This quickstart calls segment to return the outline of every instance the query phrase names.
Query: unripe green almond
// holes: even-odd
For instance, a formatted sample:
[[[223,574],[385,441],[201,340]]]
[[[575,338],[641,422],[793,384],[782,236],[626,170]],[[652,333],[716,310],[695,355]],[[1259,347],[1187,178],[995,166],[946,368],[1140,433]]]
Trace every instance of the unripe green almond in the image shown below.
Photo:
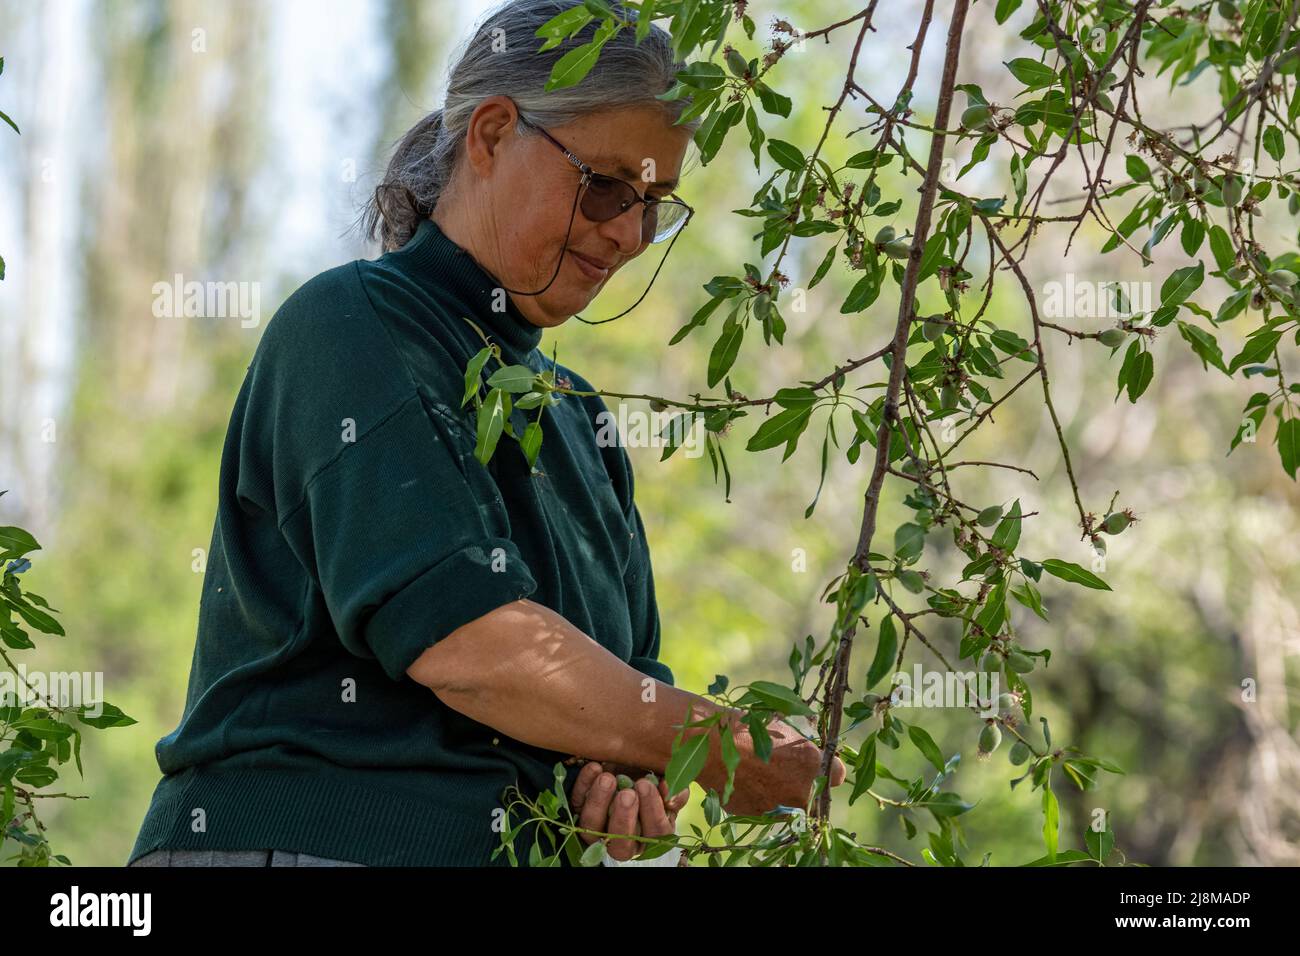
[[[942,337],[947,323],[939,316],[932,316],[924,321],[922,328],[922,336],[927,341],[933,342]]]
[[[1173,203],[1181,203],[1186,197],[1187,191],[1185,186],[1181,180],[1175,180],[1170,187],[1170,198]]]
[[[1010,669],[1016,673],[1027,673],[1033,670],[1034,664],[1034,660],[1024,653],[1017,651],[1013,651],[1007,655],[1007,664]]]
[[[1091,539],[1091,544],[1097,553],[1104,556],[1107,551],[1105,540],[1099,536],[1096,536]]]
[[[998,699],[998,706],[999,712],[1007,712],[1013,710],[1018,704],[1017,698],[1013,694],[1007,693],[1002,693]]]
[[[649,780],[652,785],[657,788],[659,783],[657,775],[652,772],[648,772],[645,776],[644,780],[645,779]]]
[[[998,523],[1002,516],[1003,510],[1000,505],[994,505],[980,511],[976,519],[977,523],[982,527],[992,527]]]
[[[653,411],[660,412],[667,410],[668,406],[667,404],[657,399],[651,399],[649,403],[650,407]]]
[[[911,249],[911,242],[901,239],[895,239],[884,244],[884,251],[889,257],[897,259],[906,259],[910,253]]]
[[[1001,742],[1001,731],[996,723],[988,723],[982,730],[979,737],[978,752],[980,756],[987,756],[997,749]]]
[[[940,407],[943,409],[952,409],[957,407],[959,398],[957,389],[951,385],[945,385],[941,388],[940,395]]]
[[[882,245],[895,239],[896,233],[894,227],[887,225],[881,228],[876,235],[875,242]]]
[[[1237,11],[1233,3],[1223,0],[1218,0],[1217,6],[1220,16],[1228,20],[1234,20],[1237,16]]]
[[[996,673],[1001,669],[1002,663],[1001,657],[993,651],[989,651],[984,656],[981,663],[981,671],[988,673]]]
[[[726,51],[726,61],[729,68],[736,77],[743,77],[748,68],[748,64],[744,57],[736,50],[733,48]]]
[[[986,105],[977,104],[967,107],[961,117],[961,125],[967,129],[974,129],[981,128],[987,124],[992,115],[992,110]]]
[[[1108,534],[1115,535],[1120,533],[1126,529],[1130,523],[1130,519],[1126,514],[1122,513],[1113,513],[1107,516],[1104,522],[1104,529]]]
[[[1126,339],[1127,335],[1126,330],[1118,328],[1113,328],[1103,331],[1099,336],[1099,342],[1103,345],[1112,348],[1122,345]]]
[[[619,774],[617,777],[617,789],[621,791],[633,788],[634,783],[630,777],[624,774]]]
[[[1293,192],[1288,199],[1288,210],[1289,214],[1294,215],[1300,214],[1300,194]]]
[[[1012,747],[1009,753],[1009,758],[1012,765],[1018,766],[1023,764],[1028,760],[1031,753],[1028,746],[1022,741],[1018,740]]]
[[[1233,266],[1226,271],[1225,275],[1230,279],[1234,281],[1242,281],[1249,275],[1249,271],[1241,266]]]
[[[1296,284],[1297,280],[1297,276],[1294,272],[1284,269],[1278,269],[1269,273],[1269,277],[1270,281],[1284,287],[1288,288]]]

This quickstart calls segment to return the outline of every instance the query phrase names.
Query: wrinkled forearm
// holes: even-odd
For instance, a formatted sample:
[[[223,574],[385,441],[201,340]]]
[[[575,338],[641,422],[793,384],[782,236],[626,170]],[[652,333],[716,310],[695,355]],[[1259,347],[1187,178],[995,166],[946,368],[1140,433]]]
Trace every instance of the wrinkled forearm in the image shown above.
[[[448,706],[517,740],[546,749],[661,771],[669,760],[673,741],[689,710],[692,721],[719,709],[706,699],[653,679],[629,666],[553,610],[526,599],[499,608],[450,634],[425,652],[407,671],[413,679],[429,687]],[[711,746],[716,758],[719,749],[715,738]]]

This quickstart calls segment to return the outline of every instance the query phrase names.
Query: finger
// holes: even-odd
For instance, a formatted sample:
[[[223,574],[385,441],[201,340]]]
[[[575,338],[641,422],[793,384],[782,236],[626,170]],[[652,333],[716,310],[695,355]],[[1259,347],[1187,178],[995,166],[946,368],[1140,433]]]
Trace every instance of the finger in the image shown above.
[[[675,828],[667,814],[661,792],[648,780],[643,778],[634,785],[639,798],[639,818],[642,834],[646,836],[664,836],[675,832]]]
[[[574,783],[571,795],[571,803],[574,809],[580,810],[602,770],[601,764],[594,761],[588,761],[581,769]]]
[[[664,801],[665,808],[670,815],[674,815],[682,809],[688,801],[689,795],[689,788],[683,790],[670,798],[668,792],[666,781],[660,781],[659,792]]]
[[[579,815],[579,826],[584,829],[605,833],[610,832],[607,826],[611,803],[615,790],[615,776],[605,771],[597,775],[596,782],[587,795]],[[585,833],[580,834],[585,843],[590,844],[601,838]]]
[[[632,836],[639,835],[638,807],[639,801],[637,793],[631,789],[619,792],[612,805],[607,826],[607,832]],[[610,857],[621,862],[631,859],[640,850],[640,844],[633,840],[610,837],[607,844],[607,851]]]

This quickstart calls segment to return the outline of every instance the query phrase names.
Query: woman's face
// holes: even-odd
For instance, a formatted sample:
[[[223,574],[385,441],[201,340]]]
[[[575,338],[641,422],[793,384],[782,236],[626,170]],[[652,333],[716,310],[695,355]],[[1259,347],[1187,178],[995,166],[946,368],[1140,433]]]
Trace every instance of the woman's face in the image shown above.
[[[507,287],[532,293],[554,280],[541,295],[512,295],[513,302],[534,325],[551,328],[584,310],[614,273],[651,247],[641,238],[643,204],[638,203],[610,221],[592,222],[583,215],[580,201],[575,209],[581,174],[557,146],[540,133],[522,136],[513,129],[517,112],[508,98],[492,97],[478,105],[467,132],[466,157],[473,174],[468,207],[472,212],[460,223],[481,263]],[[664,199],[675,187],[691,134],[653,107],[604,111],[562,126],[547,127],[548,132],[596,172],[629,182],[638,195]],[[621,311],[640,294],[640,288],[623,303],[611,303],[610,309]],[[643,281],[648,284],[655,265],[648,264]],[[662,256],[662,245],[651,253],[653,259]]]

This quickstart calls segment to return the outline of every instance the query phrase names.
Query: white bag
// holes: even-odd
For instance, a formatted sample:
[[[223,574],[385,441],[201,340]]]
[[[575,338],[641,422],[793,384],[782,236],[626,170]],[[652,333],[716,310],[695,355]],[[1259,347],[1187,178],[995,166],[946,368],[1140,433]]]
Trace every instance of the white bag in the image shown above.
[[[674,867],[678,865],[682,852],[679,847],[674,847],[658,857],[648,860],[642,860],[634,858],[626,861],[618,861],[610,857],[606,848],[600,863],[605,866],[637,867]]]

